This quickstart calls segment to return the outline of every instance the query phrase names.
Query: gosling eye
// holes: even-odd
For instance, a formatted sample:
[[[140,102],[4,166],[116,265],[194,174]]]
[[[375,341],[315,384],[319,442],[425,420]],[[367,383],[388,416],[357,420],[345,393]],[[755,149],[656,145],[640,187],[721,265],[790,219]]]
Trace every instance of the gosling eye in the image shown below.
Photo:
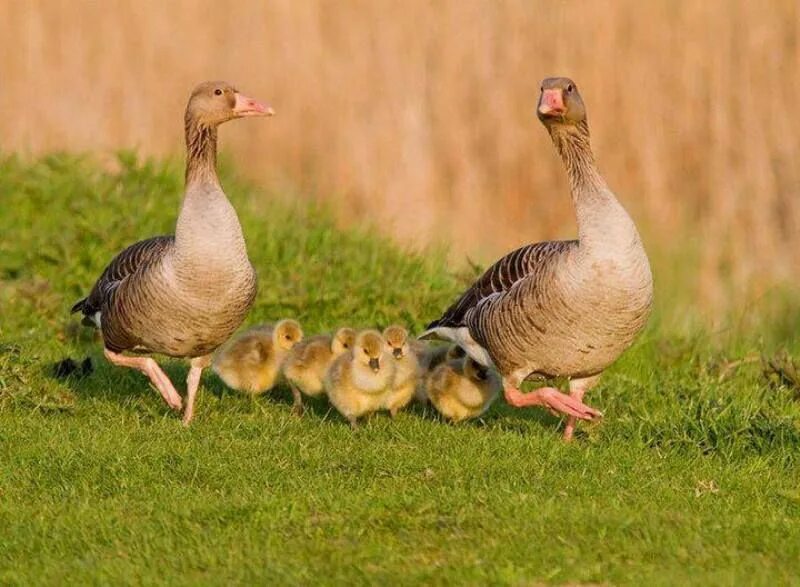
[[[347,349],[349,349],[349,344],[347,343],[343,343],[343,347]]]
[[[217,88],[216,90],[215,88],[214,94],[218,96],[222,95],[223,91],[221,89]]]
[[[286,333],[285,338],[286,340],[290,340],[291,339],[291,335],[287,334]]]

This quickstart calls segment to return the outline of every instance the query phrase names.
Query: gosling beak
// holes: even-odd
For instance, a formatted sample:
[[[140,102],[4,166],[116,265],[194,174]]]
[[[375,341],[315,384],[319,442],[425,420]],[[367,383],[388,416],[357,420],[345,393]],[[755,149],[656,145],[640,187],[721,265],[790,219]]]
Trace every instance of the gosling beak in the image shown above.
[[[238,117],[257,116],[272,116],[275,114],[274,110],[270,107],[260,103],[237,92],[235,96],[236,101],[233,110],[234,114]]]
[[[555,117],[562,116],[566,113],[566,109],[563,98],[563,90],[558,88],[543,90],[539,101],[538,110],[539,115],[545,117]]]
[[[377,358],[371,358],[369,361],[369,365],[372,369],[376,374],[379,370],[380,365],[379,364],[379,359]]]
[[[393,350],[393,354],[396,360],[397,358],[398,360],[403,358],[403,352],[402,348],[394,348]]]

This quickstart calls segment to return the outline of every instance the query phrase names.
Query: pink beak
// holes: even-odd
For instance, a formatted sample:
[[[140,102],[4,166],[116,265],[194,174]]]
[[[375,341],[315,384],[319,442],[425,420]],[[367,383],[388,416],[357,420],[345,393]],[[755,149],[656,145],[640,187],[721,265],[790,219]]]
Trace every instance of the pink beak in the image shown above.
[[[236,101],[233,110],[237,117],[256,116],[273,116],[275,113],[273,109],[260,103],[237,92],[235,95]]]
[[[563,91],[557,87],[553,89],[547,89],[543,90],[539,103],[538,110],[539,113],[545,116],[560,116],[566,113],[566,108],[563,99]]]

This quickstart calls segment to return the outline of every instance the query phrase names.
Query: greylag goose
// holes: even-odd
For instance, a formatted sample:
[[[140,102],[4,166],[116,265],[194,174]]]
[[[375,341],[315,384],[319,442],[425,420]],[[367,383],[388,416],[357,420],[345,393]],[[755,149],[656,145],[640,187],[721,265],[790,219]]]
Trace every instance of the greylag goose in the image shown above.
[[[316,397],[324,393],[324,378],[327,371],[334,360],[353,347],[356,333],[352,328],[341,327],[332,335],[318,335],[307,339],[296,345],[287,356],[283,366],[283,374],[291,386],[294,399],[294,412],[299,415],[303,412],[302,394],[312,397]]]
[[[479,417],[487,410],[497,397],[502,386],[499,375],[494,371],[478,363],[468,355],[459,359],[450,360],[437,366],[426,378],[425,392],[436,410],[449,420],[456,422]]]
[[[278,381],[283,363],[294,346],[302,340],[303,332],[299,323],[289,318],[278,322],[274,325],[269,324],[252,327],[236,337],[220,349],[213,358],[212,369],[228,387],[252,395],[257,395],[272,389]]]
[[[419,377],[420,370],[416,355],[411,351],[408,339],[408,332],[404,327],[397,325],[391,325],[384,330],[383,337],[386,342],[391,353],[395,364],[395,371],[390,390],[384,400],[383,408],[389,410],[391,417],[396,416],[397,412],[407,406],[414,397]]]
[[[192,419],[195,398],[202,370],[210,363],[211,353],[229,337],[243,321],[253,302],[257,286],[256,274],[248,258],[245,242],[236,212],[223,191],[216,172],[217,126],[237,118],[273,115],[271,109],[243,95],[225,82],[207,82],[197,86],[191,94],[185,113],[185,133],[187,152],[185,193],[174,236],[158,236],[133,244],[117,255],[103,272],[88,296],[75,304],[71,312],[81,312],[102,331],[105,357],[113,364],[138,370],[147,376],[171,408],[180,410],[183,402],[168,377],[151,357],[127,356],[123,352],[152,353],[190,359],[183,423],[188,424]]]
[[[578,225],[578,240],[541,242],[517,249],[495,263],[437,320],[431,323],[423,336],[439,337],[455,341],[481,364],[495,367],[503,377],[505,399],[514,407],[541,406],[569,417],[563,437],[572,439],[576,419],[593,420],[603,414],[583,403],[584,393],[596,384],[601,373],[629,348],[646,323],[653,301],[653,283],[648,259],[634,223],[597,170],[592,153],[585,107],[575,83],[567,78],[552,78],[543,80],[537,114],[547,130],[567,172]],[[548,386],[523,395],[518,388],[525,378],[569,377],[570,395]]]
[[[331,403],[350,423],[351,427],[355,429],[359,418],[382,409],[387,395],[390,391],[394,372],[394,360],[387,351],[386,344],[379,331],[373,330],[366,330],[358,333],[352,350],[342,355],[333,362],[325,377],[325,389]]]

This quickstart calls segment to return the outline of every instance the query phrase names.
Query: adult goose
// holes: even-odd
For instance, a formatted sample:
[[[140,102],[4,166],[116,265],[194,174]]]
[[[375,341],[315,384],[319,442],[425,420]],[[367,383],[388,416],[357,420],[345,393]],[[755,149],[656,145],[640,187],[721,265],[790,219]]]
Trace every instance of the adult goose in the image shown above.
[[[72,312],[79,311],[102,332],[105,357],[115,365],[137,369],[147,376],[171,408],[180,410],[183,402],[168,377],[151,357],[127,356],[124,352],[160,354],[190,359],[183,423],[188,424],[192,420],[194,403],[202,369],[210,363],[211,353],[230,337],[245,317],[255,297],[257,285],[256,274],[249,260],[241,227],[235,211],[222,189],[216,170],[217,126],[237,118],[273,115],[271,109],[241,94],[229,84],[222,82],[205,82],[196,87],[190,97],[185,113],[185,134],[187,151],[185,193],[174,236],[158,236],[135,243],[117,255],[103,272],[88,296],[74,304]]]
[[[568,440],[573,436],[576,419],[592,420],[603,414],[581,402],[585,393],[597,383],[601,373],[631,345],[645,324],[653,301],[652,277],[648,259],[635,225],[597,170],[590,144],[585,106],[574,82],[566,78],[551,78],[543,80],[537,111],[567,171],[572,198],[577,216],[578,240],[539,242],[513,251],[492,265],[439,319],[431,323],[423,336],[446,338],[462,346],[478,362],[496,368],[502,376],[506,401],[516,407],[539,405],[569,417],[563,436]],[[547,386],[523,395],[518,389],[524,379],[545,377],[569,377],[569,396]]]

